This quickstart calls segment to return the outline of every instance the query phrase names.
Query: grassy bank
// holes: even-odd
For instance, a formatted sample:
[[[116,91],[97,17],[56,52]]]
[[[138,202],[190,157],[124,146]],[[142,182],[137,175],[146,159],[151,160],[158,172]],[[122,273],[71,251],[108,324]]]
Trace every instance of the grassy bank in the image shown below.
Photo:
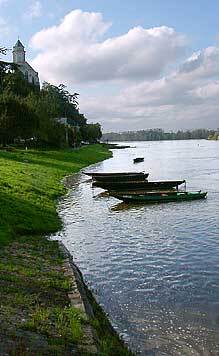
[[[17,150],[13,152],[0,151],[0,209],[1,213],[0,218],[0,245],[20,236],[25,235],[45,234],[60,229],[61,223],[57,215],[55,201],[58,196],[64,194],[65,190],[60,180],[65,176],[79,171],[83,167],[110,157],[110,152],[98,144],[93,146],[85,147],[75,151],[69,150],[52,151],[50,150],[45,151],[35,150],[26,151],[22,150]]]
[[[25,355],[71,355],[74,351],[76,355],[83,355],[78,345],[83,344],[83,329],[88,322],[86,315],[70,305],[68,297],[68,293],[71,289],[71,280],[65,276],[62,265],[63,257],[56,242],[49,241],[41,236],[29,237],[21,237],[17,240],[1,248],[0,255],[0,354],[21,356]]]
[[[87,339],[85,331],[88,325],[98,325],[97,329],[99,349],[98,355],[126,355],[130,354],[116,336],[107,328],[104,334],[100,333],[101,323],[105,324],[96,313],[95,317],[90,320],[83,311],[81,312],[70,304],[68,294],[72,292],[73,285],[63,266],[64,258],[57,242],[48,240],[43,236],[61,228],[61,222],[56,212],[56,198],[66,192],[60,180],[65,176],[77,172],[82,168],[88,165],[104,159],[111,156],[110,151],[99,145],[94,145],[75,151],[69,150],[51,151],[29,150],[31,151],[17,150],[10,152],[0,151],[0,293],[0,350],[6,355],[90,355],[86,350]]]

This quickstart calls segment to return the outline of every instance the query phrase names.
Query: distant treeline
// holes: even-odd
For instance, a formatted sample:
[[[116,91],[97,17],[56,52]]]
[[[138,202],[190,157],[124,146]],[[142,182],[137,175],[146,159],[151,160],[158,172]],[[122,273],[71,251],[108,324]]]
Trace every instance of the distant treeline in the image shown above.
[[[113,133],[115,132],[107,133],[103,134],[102,139],[104,141],[150,141],[173,140],[178,140],[199,139],[207,139],[210,137],[214,136],[217,130],[198,129],[193,130],[189,130],[183,131],[179,130],[176,132],[166,132],[161,129],[147,129],[149,130],[129,131],[118,133]]]
[[[210,134],[208,137],[209,140],[219,140],[219,130],[218,130],[213,133],[215,134]]]

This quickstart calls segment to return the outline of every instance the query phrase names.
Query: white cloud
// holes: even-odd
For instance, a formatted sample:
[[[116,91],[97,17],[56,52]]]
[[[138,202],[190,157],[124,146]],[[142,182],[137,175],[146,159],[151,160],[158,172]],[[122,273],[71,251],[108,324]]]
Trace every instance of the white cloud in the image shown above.
[[[215,78],[219,77],[219,48],[211,47],[200,51],[198,56],[196,52],[180,66],[179,70],[159,79],[143,81],[136,85],[130,85],[126,88],[122,88],[121,91],[114,96],[106,97],[100,94],[98,101],[95,97],[85,98],[82,101],[82,107],[89,117],[96,118],[101,121],[104,125],[105,130],[111,130],[115,129],[119,130],[138,129],[153,127],[161,127],[165,129],[192,128],[208,127],[217,128],[219,125],[219,80]]]
[[[37,0],[33,2],[32,3],[25,14],[25,18],[30,19],[37,18],[41,16],[42,14],[42,5],[40,1]]]
[[[79,10],[74,10],[65,16],[59,25],[45,29],[35,34],[31,40],[31,45],[36,49],[40,50],[38,56],[34,59],[33,64],[43,75],[47,80],[51,80],[57,82],[66,80],[69,84],[73,83],[118,80],[139,80],[143,78],[153,78],[159,76],[163,69],[177,58],[184,51],[185,45],[185,40],[184,36],[178,34],[171,28],[164,26],[157,28],[145,29],[141,27],[135,27],[123,35],[103,40],[103,36],[111,25],[103,21],[102,15],[98,13],[90,13]]]
[[[181,69],[181,73],[187,74],[192,73],[193,76],[205,78],[206,77],[214,77],[214,76],[219,74],[219,48],[217,47],[209,47],[201,51],[195,53],[182,65]]]
[[[91,13],[74,10],[65,16],[58,25],[42,30],[34,35],[31,40],[32,47],[39,51],[32,64],[39,71],[41,78],[55,84],[64,83],[74,90],[81,92],[80,108],[91,121],[98,121],[102,123],[105,130],[122,130],[141,129],[153,127],[161,127],[165,129],[208,127],[218,127],[219,105],[218,99],[219,89],[219,47],[210,47],[194,53],[179,66],[179,60],[186,49],[186,40],[184,36],[177,33],[174,29],[164,26],[148,29],[137,27],[131,29],[123,35],[107,39],[107,31],[112,24],[104,22],[101,13]]]

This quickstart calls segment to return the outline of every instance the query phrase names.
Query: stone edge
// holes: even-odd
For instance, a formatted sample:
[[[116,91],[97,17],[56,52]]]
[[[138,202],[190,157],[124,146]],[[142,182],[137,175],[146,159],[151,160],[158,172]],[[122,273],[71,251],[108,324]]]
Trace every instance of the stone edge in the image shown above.
[[[88,319],[94,316],[93,308],[92,307],[88,300],[84,283],[83,278],[81,273],[73,261],[73,258],[67,249],[62,242],[58,241],[60,249],[63,253],[64,257],[63,268],[65,276],[69,277],[72,282],[72,290],[68,293],[68,297],[72,306],[76,308],[85,313]],[[98,343],[98,339],[95,331],[90,324],[86,324],[83,328],[84,337],[79,345],[78,344],[79,351],[87,352],[94,355],[98,353],[98,349],[97,345]]]

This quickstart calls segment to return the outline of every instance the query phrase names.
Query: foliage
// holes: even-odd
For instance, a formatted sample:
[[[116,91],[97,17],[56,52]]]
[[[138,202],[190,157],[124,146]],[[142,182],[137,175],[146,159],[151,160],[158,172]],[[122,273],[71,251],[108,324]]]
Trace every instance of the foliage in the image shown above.
[[[34,137],[38,126],[38,117],[32,108],[27,105],[24,100],[12,94],[4,95],[4,94],[0,96],[0,142],[4,145],[13,141],[15,138],[20,137],[26,139],[30,137]]]
[[[86,119],[83,115],[79,113],[78,104],[77,100],[79,95],[78,93],[71,94],[66,90],[66,86],[62,84],[55,86],[48,83],[44,81],[41,94],[44,99],[46,98],[46,101],[50,103],[48,115],[51,117],[66,117],[75,121],[75,123],[81,125],[86,123]]]
[[[210,134],[214,133],[214,130],[200,129],[183,131],[179,130],[176,132],[165,132],[161,129],[148,129],[150,130],[130,131],[118,133],[107,133],[103,134],[102,139],[105,141],[149,141],[172,140],[177,140],[198,139],[207,139]]]
[[[17,67],[17,65],[16,64],[3,61],[0,61],[0,94],[2,94],[4,86],[4,80],[9,73],[14,73]]]
[[[100,139],[102,135],[101,128],[100,124],[98,123],[94,124],[91,124],[83,125],[80,129],[81,136],[83,141],[91,143],[97,143]]]
[[[211,134],[208,136],[208,140],[219,140],[219,131],[215,131],[215,132]]]
[[[48,146],[63,147],[67,145],[74,146],[79,145],[82,137],[79,127],[86,126],[87,121],[84,115],[79,112],[78,99],[79,94],[75,92],[72,94],[67,90],[65,85],[61,84],[57,86],[44,82],[42,89],[28,82],[20,71],[17,64],[0,61],[0,145],[13,144],[15,139],[20,139],[25,140],[34,136],[35,142],[38,146]],[[95,129],[98,137],[94,137],[95,131],[92,125],[89,129],[90,142],[96,142],[99,137],[99,130]],[[0,47],[0,53],[5,53],[5,49]]]
[[[76,309],[72,307],[68,307],[62,308],[58,307],[52,308],[47,308],[38,306],[31,312],[31,319],[26,322],[22,324],[22,328],[27,330],[34,331],[50,336],[54,335],[59,338],[62,338],[71,342],[77,342],[81,339],[82,335],[82,329],[81,324],[85,323],[86,319],[84,314]]]
[[[33,136],[37,139],[38,145],[46,144],[58,147],[62,147],[66,145],[66,129],[64,125],[55,118],[57,118],[64,115],[61,109],[68,107],[68,112],[70,116],[70,107],[72,111],[70,119],[74,121],[74,125],[79,125],[86,121],[82,114],[76,109],[75,102],[73,105],[74,97],[73,99],[69,93],[69,100],[72,100],[67,105],[62,98],[63,93],[60,95],[60,88],[47,84],[47,87],[41,91],[36,87],[25,80],[19,71],[9,71],[7,74],[2,76],[2,81],[4,89],[0,97],[0,134],[2,144],[9,143],[7,144],[13,143],[15,138],[21,137],[23,139],[27,138],[26,133],[26,119],[30,118],[29,122],[30,126],[29,138]],[[36,120],[38,122],[37,129],[35,124]],[[16,127],[20,128],[19,133]],[[22,110],[22,115],[19,114]],[[55,98],[54,93],[57,94]]]
[[[6,55],[7,51],[7,48],[3,47],[0,47],[0,54]]]
[[[34,92],[39,92],[39,88],[36,86],[27,82],[22,74],[19,70],[15,69],[15,71],[11,71],[9,72],[4,76],[2,84],[3,88],[3,94],[13,94],[22,97],[26,97],[29,93]]]

